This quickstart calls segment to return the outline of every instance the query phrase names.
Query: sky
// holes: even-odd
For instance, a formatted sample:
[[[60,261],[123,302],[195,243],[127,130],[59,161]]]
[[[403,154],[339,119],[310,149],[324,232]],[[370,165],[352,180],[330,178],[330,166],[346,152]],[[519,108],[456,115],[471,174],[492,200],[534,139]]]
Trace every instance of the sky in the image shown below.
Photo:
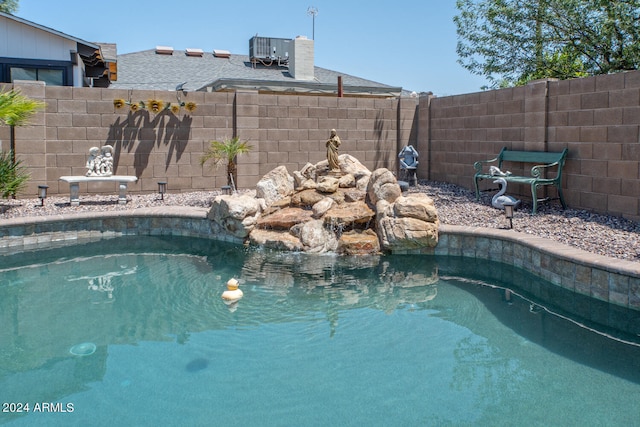
[[[416,92],[432,92],[439,97],[480,91],[486,80],[471,73],[458,64],[456,51],[457,37],[453,18],[457,13],[454,0],[396,0],[392,2],[352,0],[280,0],[269,2],[262,0],[185,0],[179,1],[157,0],[112,0],[101,2],[88,2],[84,0],[20,0],[16,16],[86,41],[116,43],[119,54],[152,49],[159,45],[172,47],[177,50],[196,47],[211,53],[214,49],[229,50],[232,54],[249,55],[249,39],[256,35],[275,38],[294,38],[301,35],[314,40],[315,65],[321,67]],[[310,7],[318,11],[315,17],[308,12]]]

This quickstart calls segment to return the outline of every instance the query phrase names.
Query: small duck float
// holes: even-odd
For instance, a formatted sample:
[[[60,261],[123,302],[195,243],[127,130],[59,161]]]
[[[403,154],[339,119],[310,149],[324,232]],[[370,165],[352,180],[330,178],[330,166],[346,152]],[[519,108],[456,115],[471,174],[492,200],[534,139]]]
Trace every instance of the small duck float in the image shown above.
[[[222,294],[222,298],[226,304],[230,304],[239,301],[243,296],[243,292],[239,288],[239,283],[237,279],[232,278],[226,283],[227,289]]]

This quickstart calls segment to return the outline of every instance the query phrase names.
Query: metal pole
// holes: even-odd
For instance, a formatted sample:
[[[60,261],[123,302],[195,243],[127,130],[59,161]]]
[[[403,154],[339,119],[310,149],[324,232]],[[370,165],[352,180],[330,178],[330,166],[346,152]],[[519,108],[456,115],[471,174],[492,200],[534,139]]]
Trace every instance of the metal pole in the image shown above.
[[[318,13],[318,9],[317,8],[313,6],[309,6],[307,12],[307,14],[312,16],[312,40],[315,40],[315,17]]]

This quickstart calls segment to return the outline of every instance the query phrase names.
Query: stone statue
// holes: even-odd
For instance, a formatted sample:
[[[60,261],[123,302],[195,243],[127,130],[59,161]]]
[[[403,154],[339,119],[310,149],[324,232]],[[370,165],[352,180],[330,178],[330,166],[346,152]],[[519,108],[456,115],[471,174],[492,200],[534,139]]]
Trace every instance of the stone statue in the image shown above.
[[[85,175],[89,177],[96,176],[111,176],[113,172],[113,147],[110,145],[106,145],[101,148],[93,147],[89,150],[89,157],[86,164],[87,171]]]
[[[86,176],[97,176],[97,173],[99,161],[99,157],[100,149],[97,147],[92,147],[89,151],[89,157],[86,163],[87,173],[86,171]]]
[[[400,165],[401,169],[415,169],[419,163],[418,159],[419,155],[418,153],[412,145],[408,145],[401,150],[398,156],[400,160]]]
[[[338,157],[338,149],[341,144],[341,141],[337,134],[335,129],[331,129],[331,137],[327,140],[326,144],[327,152],[327,158],[330,171],[339,170]]]
[[[505,195],[507,187],[507,181],[503,178],[498,178],[492,182],[500,185],[500,191],[492,197],[492,206],[498,209],[504,209],[504,204],[511,204],[515,207],[519,205],[520,201],[511,196]]]
[[[101,176],[108,176],[112,175],[113,169],[113,147],[110,145],[106,145],[101,148],[101,155],[100,172]]]

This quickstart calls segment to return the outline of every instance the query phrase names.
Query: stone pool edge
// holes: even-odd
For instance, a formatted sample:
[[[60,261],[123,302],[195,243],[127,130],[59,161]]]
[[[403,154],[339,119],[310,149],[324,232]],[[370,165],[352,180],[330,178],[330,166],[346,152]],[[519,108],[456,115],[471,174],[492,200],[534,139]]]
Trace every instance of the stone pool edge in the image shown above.
[[[633,310],[640,310],[640,263],[595,254],[550,240],[511,230],[460,226],[441,224],[439,228],[439,244],[435,247],[393,253],[457,256],[496,261],[524,269],[566,290]],[[101,212],[85,212],[48,216],[17,218],[0,221],[0,253],[64,246],[80,241],[92,241],[128,235],[199,237],[241,243],[240,239],[227,236],[215,235],[207,218],[208,208],[162,206],[129,210]]]

